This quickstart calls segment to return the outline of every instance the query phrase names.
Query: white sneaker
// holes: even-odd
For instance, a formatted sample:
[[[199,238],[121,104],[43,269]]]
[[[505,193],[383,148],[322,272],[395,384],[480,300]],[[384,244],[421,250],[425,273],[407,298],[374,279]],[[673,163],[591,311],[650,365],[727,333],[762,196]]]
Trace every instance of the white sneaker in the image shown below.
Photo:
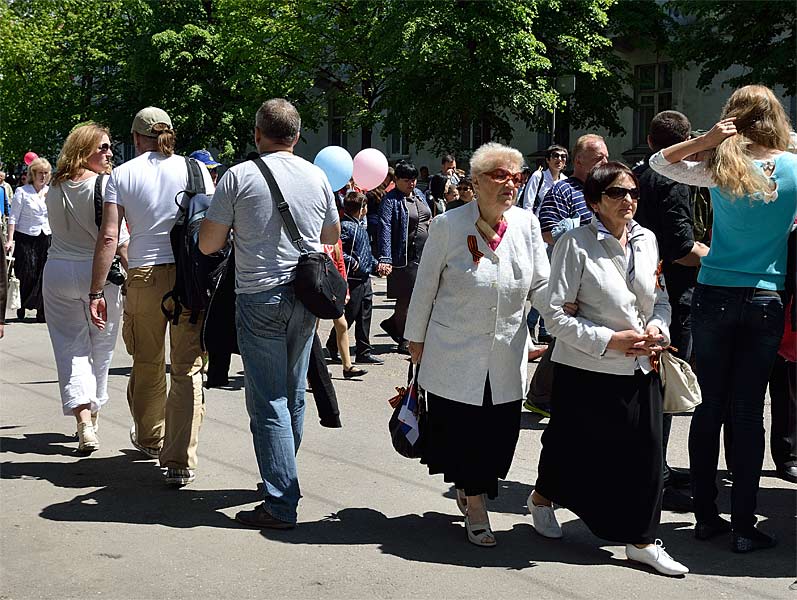
[[[559,539],[563,537],[562,530],[556,518],[554,510],[552,506],[535,505],[532,500],[532,495],[528,496],[527,505],[533,521],[533,526],[537,533],[547,538],[555,539]]]
[[[78,451],[81,453],[89,454],[99,449],[99,441],[93,427],[90,422],[82,422],[78,424],[78,436],[79,442]]]
[[[654,544],[642,548],[638,548],[632,544],[626,544],[626,555],[629,560],[649,565],[659,572],[666,575],[686,575],[690,570],[684,565],[676,561],[666,552],[661,540],[657,539]]]

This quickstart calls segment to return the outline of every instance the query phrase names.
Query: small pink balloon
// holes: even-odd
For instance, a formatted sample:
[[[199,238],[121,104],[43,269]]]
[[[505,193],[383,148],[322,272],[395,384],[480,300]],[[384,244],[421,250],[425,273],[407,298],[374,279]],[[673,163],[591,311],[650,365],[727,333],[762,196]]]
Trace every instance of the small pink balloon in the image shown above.
[[[31,151],[28,151],[24,156],[24,160],[25,164],[29,166],[32,162],[38,158],[37,154]]]
[[[388,163],[387,159],[383,153],[377,149],[373,148],[362,149],[354,158],[353,163],[353,177],[356,185],[361,189],[365,191],[371,190],[379,186],[384,180],[388,172]]]

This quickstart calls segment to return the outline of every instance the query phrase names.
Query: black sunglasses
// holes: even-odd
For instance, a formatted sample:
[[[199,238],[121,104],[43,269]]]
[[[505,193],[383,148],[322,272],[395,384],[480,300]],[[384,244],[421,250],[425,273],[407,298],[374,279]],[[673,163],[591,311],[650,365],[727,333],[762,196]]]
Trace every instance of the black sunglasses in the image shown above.
[[[605,189],[602,193],[613,200],[623,200],[628,194],[632,200],[639,200],[639,188],[633,188],[613,187],[615,186]]]
[[[111,144],[107,143],[102,143],[98,148],[99,151],[103,152],[107,152],[112,149],[112,148]]]
[[[567,156],[569,156],[565,153],[561,153],[555,152],[550,154],[550,158],[552,159],[556,159],[567,160]]]

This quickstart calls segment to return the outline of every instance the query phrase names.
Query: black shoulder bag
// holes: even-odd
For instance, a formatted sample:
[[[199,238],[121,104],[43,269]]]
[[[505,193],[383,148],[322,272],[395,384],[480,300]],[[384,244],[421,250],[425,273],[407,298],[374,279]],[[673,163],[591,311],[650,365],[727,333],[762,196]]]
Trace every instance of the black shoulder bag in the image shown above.
[[[300,255],[295,272],[294,289],[297,297],[313,315],[322,319],[335,319],[343,315],[347,288],[347,283],[340,274],[329,256],[323,252],[309,252],[305,246],[289,207],[270,169],[260,157],[255,162],[265,179],[277,208],[293,244],[298,248]]]
[[[95,223],[99,231],[101,227],[103,208],[102,185],[105,175],[103,174],[98,174],[95,185],[94,190]],[[121,260],[119,256],[115,254],[107,276],[107,282],[119,286],[124,285],[126,278],[125,273],[121,265]]]

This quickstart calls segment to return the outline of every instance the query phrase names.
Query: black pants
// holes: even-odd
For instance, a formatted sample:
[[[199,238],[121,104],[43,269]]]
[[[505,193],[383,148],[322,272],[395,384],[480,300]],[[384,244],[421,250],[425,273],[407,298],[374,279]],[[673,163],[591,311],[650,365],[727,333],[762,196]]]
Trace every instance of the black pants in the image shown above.
[[[770,451],[776,467],[780,469],[797,466],[797,380],[796,363],[785,360],[782,356],[778,355],[769,380],[771,408]]]
[[[14,238],[15,244],[15,253],[14,272],[20,282],[21,309],[35,309],[40,317],[44,314],[42,287],[43,270],[45,265],[52,236],[41,232],[38,236],[28,235],[17,231]]]
[[[341,427],[337,397],[322,351],[321,344],[318,336],[315,332],[308,366],[307,377],[311,386],[321,425],[325,427],[336,428]]]
[[[356,357],[368,356],[373,351],[369,336],[372,315],[373,297],[372,285],[370,279],[362,281],[349,280],[349,289],[350,299],[346,305],[344,314],[348,327],[355,325]],[[337,351],[337,341],[334,327],[330,332],[326,345],[328,349]]]

